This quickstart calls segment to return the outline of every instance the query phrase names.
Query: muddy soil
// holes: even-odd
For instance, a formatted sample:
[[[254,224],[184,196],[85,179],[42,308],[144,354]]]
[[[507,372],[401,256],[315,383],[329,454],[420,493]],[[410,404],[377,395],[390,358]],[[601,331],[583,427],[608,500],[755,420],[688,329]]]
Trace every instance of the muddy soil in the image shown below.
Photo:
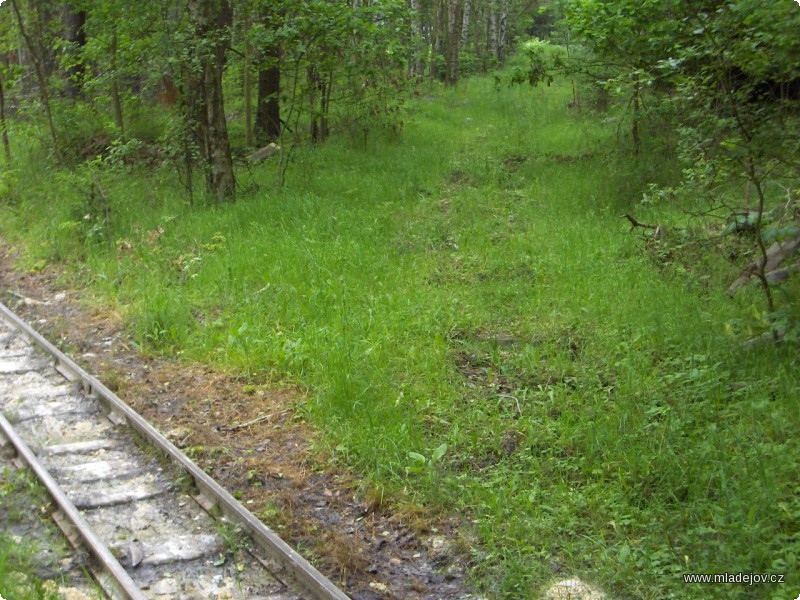
[[[302,406],[307,400],[306,392],[298,388],[255,385],[205,365],[139,353],[123,326],[121,315],[109,310],[87,309],[81,302],[81,291],[60,285],[57,272],[26,272],[14,270],[15,257],[0,239],[0,299],[116,393],[180,447],[251,510],[355,600],[387,598],[425,600],[478,597],[465,581],[467,560],[456,550],[465,548],[458,518],[433,516],[402,504],[382,503],[370,498],[354,475],[330,465],[315,443],[315,432],[304,422]]]

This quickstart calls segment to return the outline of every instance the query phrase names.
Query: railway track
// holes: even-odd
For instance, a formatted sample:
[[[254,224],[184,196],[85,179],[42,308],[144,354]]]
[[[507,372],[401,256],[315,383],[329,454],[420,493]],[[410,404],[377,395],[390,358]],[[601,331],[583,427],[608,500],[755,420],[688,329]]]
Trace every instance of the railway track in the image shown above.
[[[58,508],[53,517],[73,544],[84,546],[95,559],[93,573],[108,595],[113,598],[298,600],[303,599],[347,600],[347,596],[307,562],[125,403],[0,303],[0,444],[12,444],[19,458],[30,467],[49,492]]]

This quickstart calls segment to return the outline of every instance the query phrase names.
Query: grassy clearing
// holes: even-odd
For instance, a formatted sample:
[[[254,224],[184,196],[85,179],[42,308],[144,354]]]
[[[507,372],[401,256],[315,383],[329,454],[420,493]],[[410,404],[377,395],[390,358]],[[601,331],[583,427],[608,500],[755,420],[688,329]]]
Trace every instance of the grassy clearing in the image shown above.
[[[305,408],[330,447],[332,460],[353,466],[387,495],[465,516],[464,545],[472,555],[476,581],[491,597],[534,598],[551,579],[575,573],[601,583],[615,598],[787,598],[796,591],[800,490],[797,483],[800,385],[795,348],[743,347],[734,331],[758,309],[757,292],[731,300],[723,291],[737,268],[724,260],[725,248],[698,258],[685,249],[649,249],[628,232],[620,213],[633,210],[642,219],[684,224],[687,217],[667,205],[637,206],[645,184],[673,168],[668,157],[651,156],[636,164],[617,148],[617,124],[607,116],[568,112],[569,86],[494,91],[490,80],[474,79],[457,90],[433,92],[410,105],[401,141],[335,139],[320,149],[298,149],[285,192],[275,192],[269,167],[240,179],[260,189],[223,208],[187,207],[168,171],[100,173],[111,205],[98,207],[74,176],[45,173],[33,180],[19,164],[14,202],[1,205],[0,234],[26,247],[32,268],[52,261],[65,265],[92,301],[120,306],[143,348],[224,365],[257,380],[294,380],[311,388],[314,400]],[[786,573],[786,586],[704,586],[683,584],[681,573],[738,571]]]

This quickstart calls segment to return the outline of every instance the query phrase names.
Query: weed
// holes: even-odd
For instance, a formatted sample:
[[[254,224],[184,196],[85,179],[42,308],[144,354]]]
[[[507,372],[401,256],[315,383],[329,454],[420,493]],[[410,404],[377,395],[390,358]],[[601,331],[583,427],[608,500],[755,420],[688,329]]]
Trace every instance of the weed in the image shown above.
[[[240,552],[247,549],[248,542],[249,538],[244,534],[240,525],[229,522],[225,518],[221,518],[216,521],[218,535],[222,540],[226,554],[230,556],[234,556]]]

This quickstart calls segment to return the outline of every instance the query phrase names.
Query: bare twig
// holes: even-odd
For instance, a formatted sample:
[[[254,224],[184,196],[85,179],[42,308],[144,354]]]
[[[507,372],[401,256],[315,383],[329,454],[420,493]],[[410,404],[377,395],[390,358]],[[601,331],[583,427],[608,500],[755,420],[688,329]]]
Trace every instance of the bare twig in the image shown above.
[[[224,426],[219,428],[220,431],[225,431],[229,432],[241,430],[260,423],[271,420],[275,415],[283,415],[289,412],[291,409],[284,409],[284,410],[268,415],[261,415],[247,422],[230,426]]]
[[[24,295],[19,293],[12,290],[6,290],[6,294],[7,293],[21,300],[23,304],[28,305],[46,305],[47,303],[46,301],[38,300]]]
[[[637,228],[641,228],[646,231],[649,230],[653,230],[652,239],[666,241],[667,235],[665,228],[659,224],[649,224],[640,222],[630,215],[626,214],[622,217],[627,219],[631,224],[631,228],[628,233],[632,232]],[[648,239],[646,235],[642,235],[643,238]]]
[[[515,401],[517,410],[519,415],[522,415],[522,412],[520,402],[515,396],[507,394],[498,394],[498,398],[504,398],[511,399]]]
[[[251,426],[271,419],[273,415],[262,415],[252,420],[241,424],[220,427],[220,430],[225,431],[237,431]]]
[[[661,226],[657,225],[649,224],[640,222],[630,215],[626,214],[622,217],[627,219],[631,224],[631,231],[638,227],[645,229],[651,229],[656,230]]]

